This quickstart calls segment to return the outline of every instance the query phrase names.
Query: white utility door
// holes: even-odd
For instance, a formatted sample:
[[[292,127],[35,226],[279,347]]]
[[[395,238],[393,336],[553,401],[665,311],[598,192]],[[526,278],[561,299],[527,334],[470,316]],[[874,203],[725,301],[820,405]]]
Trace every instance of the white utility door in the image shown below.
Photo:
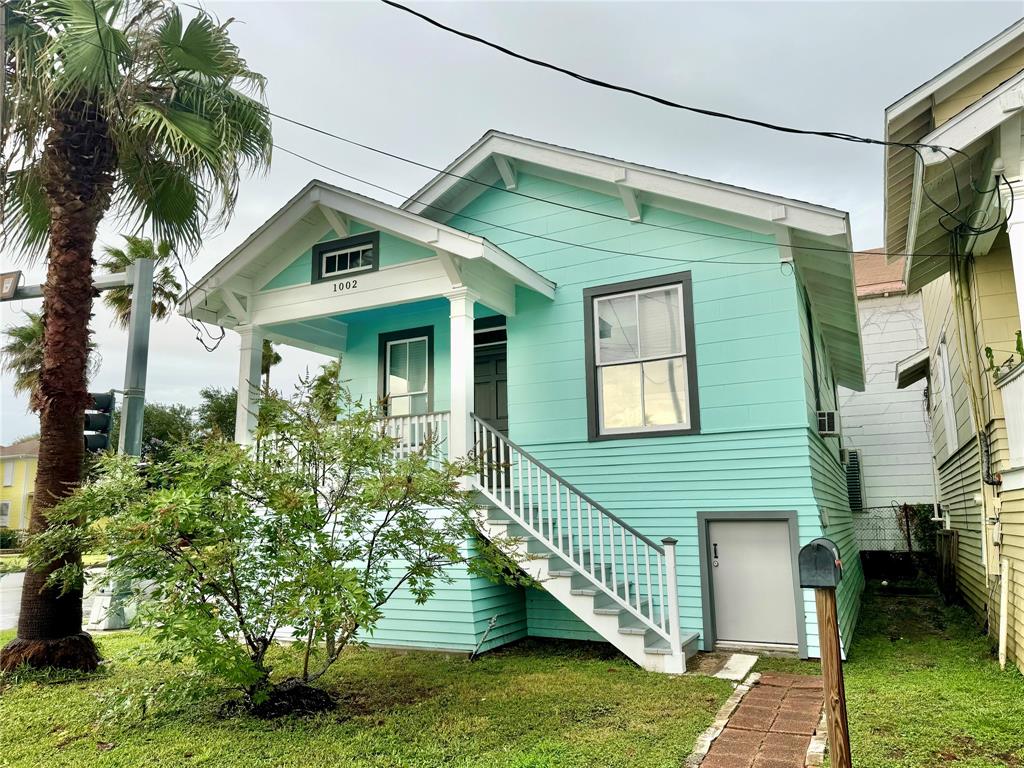
[[[731,521],[710,521],[708,525],[708,551],[710,559],[716,641],[728,643],[771,644],[796,645],[798,641],[794,592],[793,569],[788,521],[735,520]]]

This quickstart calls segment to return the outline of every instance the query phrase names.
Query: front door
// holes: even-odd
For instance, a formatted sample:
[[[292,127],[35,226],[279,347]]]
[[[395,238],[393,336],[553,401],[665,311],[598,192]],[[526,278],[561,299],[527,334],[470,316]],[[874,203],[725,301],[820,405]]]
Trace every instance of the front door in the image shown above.
[[[477,416],[503,434],[508,433],[507,380],[507,360],[505,343],[476,347],[475,352],[475,376],[474,409]]]
[[[709,521],[707,530],[716,642],[755,645],[796,645],[798,641],[795,604],[792,554],[788,521],[775,520]]]

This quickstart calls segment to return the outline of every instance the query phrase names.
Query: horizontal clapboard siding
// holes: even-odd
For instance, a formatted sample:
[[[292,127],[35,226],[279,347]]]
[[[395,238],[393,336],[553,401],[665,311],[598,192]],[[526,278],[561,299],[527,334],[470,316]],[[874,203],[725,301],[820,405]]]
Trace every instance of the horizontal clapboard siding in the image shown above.
[[[523,446],[545,464],[651,538],[674,537],[678,542],[681,625],[684,632],[703,632],[697,512],[797,511],[801,544],[822,534],[809,476],[807,428],[710,436],[596,443],[539,443]],[[548,604],[527,594],[530,633],[584,639],[588,629],[564,609],[552,612]],[[817,656],[816,635],[808,624],[808,652]],[[814,617],[813,594],[806,605],[808,616]]]
[[[858,307],[865,362],[865,391],[855,392],[840,388],[839,397],[843,425],[843,447],[860,450],[865,507],[887,507],[894,501],[901,503],[932,503],[934,499],[933,469],[924,379],[904,389],[897,389],[895,373],[897,363],[927,347],[920,294],[865,297],[859,300]]]
[[[800,334],[802,346],[805,350],[805,391],[808,398],[808,416],[811,420],[808,432],[811,487],[818,514],[818,522],[828,521],[821,532],[838,546],[843,562],[843,578],[837,591],[837,606],[843,650],[847,652],[852,641],[859,612],[864,579],[849,500],[845,471],[839,459],[840,440],[836,438],[823,438],[817,432],[815,392],[810,351],[812,343],[817,361],[818,395],[821,410],[836,410],[838,406],[838,392],[831,374],[830,359],[815,318],[811,312],[812,327],[808,325],[805,300],[801,292]],[[813,591],[805,590],[805,608],[808,618],[808,645],[818,646],[818,633]]]
[[[554,301],[520,292],[517,315],[508,319],[510,439],[527,447],[555,440],[586,441],[587,431],[584,358],[583,289],[612,283],[688,270],[692,273],[695,328],[702,433],[770,428],[801,423],[804,404],[799,385],[800,354],[794,312],[793,279],[778,268],[778,248],[765,236],[658,209],[644,208],[644,221],[703,234],[636,226],[626,221],[606,219],[488,190],[462,211],[468,218],[455,216],[450,223],[490,239],[558,285]],[[520,192],[621,216],[620,200],[520,173]],[[606,249],[602,251],[552,243],[480,224],[477,218],[519,230]],[[704,232],[764,241],[764,246],[706,237]],[[606,250],[654,256],[617,255]],[[662,443],[666,438],[653,438],[642,442]]]
[[[839,533],[844,512],[834,486],[835,456],[828,455],[829,469],[814,469],[816,435],[810,435],[807,385],[809,344],[802,338],[799,275],[780,267],[778,249],[771,237],[677,213],[644,207],[644,220],[667,228],[642,227],[487,189],[448,223],[486,237],[558,285],[553,301],[519,289],[515,315],[507,318],[509,438],[653,540],[671,536],[679,540],[679,581],[682,631],[704,633],[696,515],[795,510],[801,544],[823,534],[818,508],[826,505]],[[691,274],[695,344],[686,361],[697,366],[701,434],[588,442],[583,292],[587,288],[686,271]],[[499,618],[484,644],[484,649],[528,635],[597,640],[597,636],[545,592],[495,586],[460,571],[422,607],[402,592],[388,606],[373,643],[470,651],[480,641],[492,617]],[[449,407],[448,305],[442,300],[345,315],[349,340],[340,374],[355,395],[369,400],[377,395],[377,334],[426,324],[435,327],[434,408]],[[621,200],[520,172],[520,192],[621,217]],[[818,655],[812,594],[806,592],[803,603],[809,655]],[[845,633],[856,621],[855,576],[840,605]],[[419,257],[382,236],[381,261]],[[276,279],[281,285],[300,280],[309,257],[304,255]],[[565,245],[527,236],[526,232],[581,244]],[[508,225],[517,232],[480,224],[479,220]],[[831,372],[821,372],[830,391]]]
[[[548,593],[540,589],[527,589],[526,594],[526,608],[529,636],[603,642],[604,638],[595,632],[569,610]]]
[[[982,535],[981,506],[974,499],[982,491],[980,453],[976,441],[969,441],[951,458],[939,467],[941,502],[950,519],[950,526],[959,532],[957,571],[958,584],[966,602],[980,619],[985,616],[988,599],[987,579],[982,558]]]
[[[815,499],[826,512],[828,523],[823,533],[838,545],[843,561],[843,578],[837,591],[837,606],[844,651],[848,651],[853,638],[860,608],[864,579],[852,517],[848,504],[845,477],[841,466],[818,435],[812,433],[810,446],[811,454],[811,474]],[[814,615],[813,594],[808,590],[808,617]],[[817,638],[817,631],[815,626],[815,642]]]
[[[644,208],[644,220],[668,226],[766,241],[763,248],[685,233],[641,227],[487,191],[450,223],[492,240],[558,284],[554,302],[520,293],[517,315],[508,319],[510,437],[559,474],[653,539],[671,535],[679,540],[681,620],[683,631],[703,632],[696,516],[698,512],[797,510],[801,543],[822,534],[811,480],[804,370],[806,354],[800,340],[796,280],[778,266],[778,249],[762,236],[670,212]],[[582,291],[586,288],[685,270],[691,271],[702,435],[657,437],[588,443]],[[530,634],[579,638],[593,637],[589,629],[546,595],[526,593]],[[520,173],[519,190],[529,194],[621,216],[621,201]],[[521,230],[625,252],[648,253],[658,258],[623,256],[531,239],[499,228],[481,226],[475,218]],[[844,621],[851,628],[856,601],[846,601]],[[809,626],[809,654],[817,655],[816,635]]]
[[[1011,575],[1009,591],[1009,620],[1007,636],[1008,657],[1015,663],[1020,670],[1024,670],[1024,489],[1002,493],[1001,515],[1003,535],[1001,555],[1011,561]]]

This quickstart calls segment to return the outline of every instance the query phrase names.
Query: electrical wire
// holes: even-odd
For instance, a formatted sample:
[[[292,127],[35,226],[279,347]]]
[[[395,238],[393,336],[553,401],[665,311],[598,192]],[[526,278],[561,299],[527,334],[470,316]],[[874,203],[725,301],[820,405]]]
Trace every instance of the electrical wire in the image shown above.
[[[938,223],[948,231],[953,231],[943,222],[944,218],[952,218],[957,222],[956,226],[964,226],[973,229],[968,221],[956,215],[963,203],[954,162],[950,153],[960,154],[968,159],[972,189],[978,193],[973,166],[974,158],[957,148],[916,142],[902,142],[865,136],[839,131],[804,129],[721,111],[713,110],[679,102],[639,89],[610,82],[540,59],[526,55],[490,40],[446,24],[428,15],[393,0],[380,0],[384,4],[420,19],[430,25],[454,35],[490,48],[510,57],[538,67],[554,71],[589,85],[635,96],[665,106],[708,117],[716,118],[787,134],[820,137],[853,143],[913,150],[923,163],[922,149],[930,149],[941,153],[949,164],[954,177],[957,205],[950,211],[936,202],[925,188],[924,195],[943,213]]]
[[[227,335],[223,326],[218,326],[220,334],[215,334],[209,331],[204,323],[195,321],[191,316],[194,310],[191,298],[192,289],[188,275],[179,253],[176,248],[172,247],[171,251],[182,275],[184,291],[182,302],[186,305],[186,311],[183,315],[190,326],[196,334],[195,338],[204,348],[208,352],[216,351]],[[207,338],[211,339],[209,344]]]
[[[384,4],[420,19],[428,24],[462,38],[491,48],[505,55],[536,66],[554,71],[590,85],[639,97],[661,105],[715,118],[727,120],[788,134],[815,136],[855,143],[904,148],[911,147],[941,149],[937,146],[917,143],[898,142],[836,131],[804,129],[682,103],[628,86],[608,82],[547,61],[528,56],[480,36],[455,28],[421,12],[393,0],[379,0]]]
[[[957,197],[956,206],[950,211],[933,198],[927,189],[922,189],[926,199],[942,212],[938,222],[947,232],[959,227],[973,234],[980,234],[1001,227],[1005,222],[998,222],[986,229],[978,229],[956,215],[963,203],[957,172],[951,153],[956,153],[967,158],[971,176],[971,188],[980,193],[974,181],[973,158],[959,149],[927,144],[886,141],[837,132],[797,129],[679,104],[642,92],[610,84],[527,57],[522,56],[483,39],[458,31],[391,0],[381,0],[387,4],[412,14],[446,30],[493,47],[540,66],[549,66],[586,82],[628,92],[666,104],[712,116],[723,117],[795,134],[824,136],[863,143],[912,149],[923,164],[922,147],[940,152],[950,165]],[[650,227],[740,242],[761,243],[752,239],[720,234],[712,234],[689,229],[641,221],[636,222],[625,217],[566,204],[493,185],[378,148],[268,110],[271,116],[337,140],[435,172],[462,179],[488,188],[588,214]],[[799,245],[777,243],[778,247],[816,252],[849,253],[848,249],[823,246]],[[946,258],[948,254],[915,253],[915,258]],[[97,30],[99,44],[82,41],[108,52]],[[945,218],[953,218],[957,223],[955,228],[946,227]],[[898,258],[904,255],[885,252],[875,252],[879,255]],[[336,169],[327,168],[340,174]]]
[[[573,205],[482,181],[473,177],[433,166],[418,160],[367,144],[305,122],[271,111],[271,116],[310,131],[362,149],[446,176],[459,179],[487,189],[606,219],[625,222],[632,225],[696,235],[707,238],[759,244],[763,242],[747,238],[717,233],[710,233],[697,230],[645,221],[638,222],[623,216]],[[457,216],[462,214],[440,208],[419,198],[409,198],[404,194],[345,173],[329,166],[321,165],[325,169],[395,195],[409,202],[414,202]],[[813,252],[849,254],[851,250],[838,247],[777,243],[777,247]],[[948,253],[915,253],[914,258],[948,258]],[[876,250],[875,255],[894,257],[901,257],[905,255]],[[316,161],[300,155],[300,158],[317,165]],[[297,154],[279,145],[275,146],[291,154]]]
[[[648,253],[620,251],[551,237],[484,220],[424,202],[423,204],[436,210],[493,228],[500,229],[525,236],[524,239],[538,239],[573,248],[582,248],[593,251],[617,256],[638,257],[678,263],[709,263],[748,266],[764,265],[764,261],[732,261],[715,258],[693,258],[689,259],[658,256]],[[344,177],[390,193],[401,197],[402,193],[363,179],[327,165],[281,145],[275,143],[275,148],[306,162]],[[767,243],[760,241],[744,240],[744,242],[760,246],[745,253],[776,248],[776,242]],[[705,235],[709,239],[717,239],[712,235]]]

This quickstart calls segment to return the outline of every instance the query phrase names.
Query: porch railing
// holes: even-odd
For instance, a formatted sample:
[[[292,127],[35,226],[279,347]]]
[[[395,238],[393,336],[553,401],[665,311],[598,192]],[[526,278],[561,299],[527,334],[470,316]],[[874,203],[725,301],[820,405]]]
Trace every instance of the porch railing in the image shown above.
[[[479,490],[533,537],[589,581],[608,599],[627,611],[640,624],[655,631],[668,642],[674,653],[680,651],[680,634],[675,539],[665,538],[660,545],[617,517],[474,415],[474,435],[478,468],[475,480]]]
[[[449,412],[431,412],[422,414],[384,417],[381,422],[384,433],[395,440],[395,455],[400,458],[405,458],[432,443],[434,456],[439,462],[441,457],[448,456]]]

